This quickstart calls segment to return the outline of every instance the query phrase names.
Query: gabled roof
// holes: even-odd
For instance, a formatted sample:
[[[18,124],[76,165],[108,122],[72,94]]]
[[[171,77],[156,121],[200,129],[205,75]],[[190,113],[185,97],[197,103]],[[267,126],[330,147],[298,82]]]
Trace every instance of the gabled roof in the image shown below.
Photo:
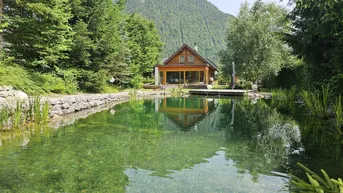
[[[192,48],[187,44],[183,44],[175,53],[162,63],[165,65],[171,60],[180,52],[185,48],[189,49],[193,54],[197,56],[202,60],[213,68],[217,70],[219,70],[219,69],[210,59],[206,58],[205,58],[198,53],[197,51]]]
[[[219,70],[219,68],[213,61],[208,58],[206,58],[207,61],[209,65],[210,65],[217,70]]]

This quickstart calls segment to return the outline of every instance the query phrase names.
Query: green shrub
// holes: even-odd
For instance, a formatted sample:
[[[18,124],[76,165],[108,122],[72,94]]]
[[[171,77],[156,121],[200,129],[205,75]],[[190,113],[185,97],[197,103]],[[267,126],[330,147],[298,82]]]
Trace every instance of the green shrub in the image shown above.
[[[105,71],[102,71],[96,72],[84,70],[80,70],[78,73],[77,78],[80,90],[84,92],[97,93],[101,92],[103,91],[106,84],[106,76],[107,78]]]
[[[33,73],[33,78],[38,85],[40,85],[42,89],[46,92],[60,93],[64,93],[66,92],[65,83],[62,78],[58,77],[57,75],[51,74],[47,74]]]
[[[15,64],[10,60],[12,59],[7,59],[7,60],[0,62],[0,86],[5,85],[12,86],[17,89],[21,90],[30,95],[40,93],[38,94],[44,93],[44,90],[33,81],[31,76],[29,72],[23,68]]]
[[[242,86],[243,89],[251,89],[253,84],[253,82],[249,81],[247,81],[243,83]]]
[[[132,87],[138,89],[143,87],[142,78],[140,75],[137,75],[133,77],[130,81],[131,88]]]
[[[332,90],[334,94],[334,95],[338,96],[339,95],[343,95],[343,74],[339,74],[331,78],[329,82],[330,88],[332,88]]]
[[[283,68],[275,78],[276,79],[270,79],[270,84],[272,85],[275,83],[274,87],[284,88],[285,89],[289,89],[294,86],[295,86],[299,89],[308,89],[313,86],[311,81],[310,78],[311,76],[307,69],[306,65],[303,61],[299,60],[294,66],[287,68]]]
[[[107,84],[104,86],[103,93],[118,93],[119,91],[118,87],[112,84]]]
[[[64,82],[65,92],[69,94],[75,94],[78,90],[79,86],[78,85],[77,77],[78,75],[78,71],[73,69],[64,70],[57,67],[56,66],[57,75],[58,75],[63,78]]]

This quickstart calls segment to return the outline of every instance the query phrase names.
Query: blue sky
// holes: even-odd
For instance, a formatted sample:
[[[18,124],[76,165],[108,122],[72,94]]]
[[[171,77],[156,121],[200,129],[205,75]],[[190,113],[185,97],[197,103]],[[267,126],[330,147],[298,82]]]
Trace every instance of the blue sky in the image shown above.
[[[215,5],[221,10],[226,13],[230,13],[231,14],[237,16],[241,3],[245,2],[245,0],[207,0],[210,2]],[[256,0],[246,0],[251,4]],[[286,5],[285,1],[284,3],[282,3],[280,4]],[[278,0],[274,0],[274,1],[275,2],[279,2]],[[273,1],[273,0],[267,0],[269,1]]]

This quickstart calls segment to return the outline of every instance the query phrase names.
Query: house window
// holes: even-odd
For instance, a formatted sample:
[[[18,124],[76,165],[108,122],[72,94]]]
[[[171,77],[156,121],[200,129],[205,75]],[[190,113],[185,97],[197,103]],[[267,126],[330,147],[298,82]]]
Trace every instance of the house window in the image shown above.
[[[180,63],[184,63],[185,61],[185,56],[180,56]]]
[[[194,63],[194,57],[195,56],[191,55],[189,56],[188,57],[188,62],[190,63]]]

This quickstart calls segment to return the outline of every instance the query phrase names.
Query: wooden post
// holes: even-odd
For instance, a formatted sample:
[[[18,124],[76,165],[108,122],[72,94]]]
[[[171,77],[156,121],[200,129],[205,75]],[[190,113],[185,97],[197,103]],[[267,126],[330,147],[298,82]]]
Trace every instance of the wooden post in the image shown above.
[[[209,83],[209,76],[208,78],[209,74],[209,70],[207,66],[206,68],[205,75],[205,81],[206,79],[205,84],[208,85]]]

